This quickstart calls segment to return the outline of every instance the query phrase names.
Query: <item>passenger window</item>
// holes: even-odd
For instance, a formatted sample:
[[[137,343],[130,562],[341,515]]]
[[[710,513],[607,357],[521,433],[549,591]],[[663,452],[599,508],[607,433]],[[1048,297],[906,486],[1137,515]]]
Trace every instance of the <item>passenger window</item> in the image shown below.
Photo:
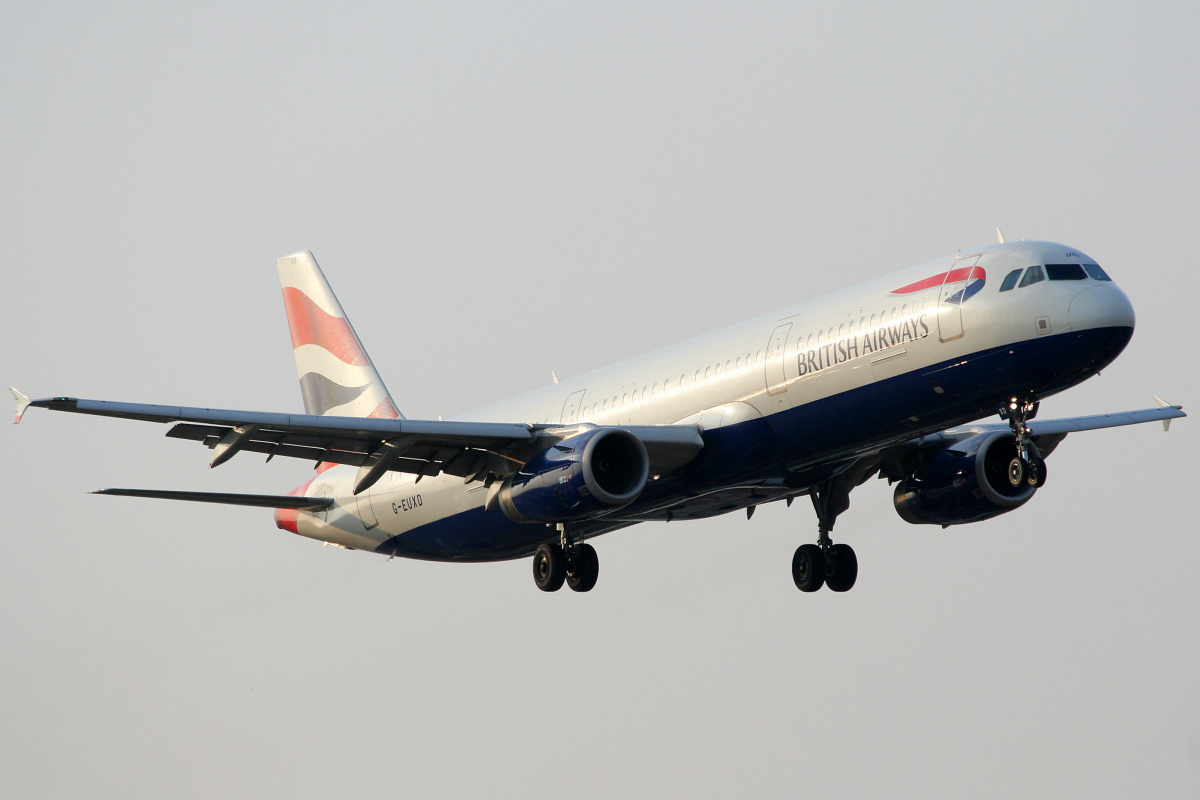
[[[725,371],[727,374],[730,370],[731,365],[731,361],[727,360],[725,364]]]
[[[623,395],[622,400],[622,405],[623,405],[627,404],[629,400],[629,396],[628,393],[627,393]]]
[[[658,383],[656,382],[653,386],[651,392],[651,397],[653,397],[657,395],[658,391]]]
[[[1046,269],[1049,280],[1053,281],[1074,280],[1086,280],[1086,273],[1081,264],[1047,264]]]
[[[876,322],[876,315],[872,314],[870,318],[870,324],[873,328],[874,327]]]
[[[763,359],[763,354],[761,350],[760,350],[756,352],[756,363],[761,363]]]
[[[711,373],[711,367],[706,367],[704,371],[704,376],[705,380],[709,380]]]
[[[807,347],[811,348],[811,347],[813,343],[813,334],[810,333],[807,338]]]
[[[838,328],[838,337],[841,338],[844,334],[844,324],[840,324]]]
[[[606,398],[603,403],[603,411],[607,413],[608,407],[608,402]]]
[[[817,335],[817,344],[818,346],[822,344],[824,337],[824,331],[819,331]]]
[[[1087,273],[1092,279],[1100,281],[1111,281],[1111,278],[1103,271],[1099,265],[1093,264],[1084,264],[1083,266]]]
[[[1015,287],[1020,276],[1023,271],[1022,269],[1017,269],[1008,273],[1002,283],[999,290],[1000,292],[1004,292],[1012,290]]]
[[[742,358],[739,356],[736,361],[735,366],[736,369],[740,370],[742,365]]]
[[[1042,281],[1045,277],[1041,266],[1034,266],[1027,269],[1024,277],[1019,284],[1019,288],[1024,288],[1035,283]]]
[[[906,303],[902,307],[901,312],[902,316],[907,316],[908,312],[908,307]]]

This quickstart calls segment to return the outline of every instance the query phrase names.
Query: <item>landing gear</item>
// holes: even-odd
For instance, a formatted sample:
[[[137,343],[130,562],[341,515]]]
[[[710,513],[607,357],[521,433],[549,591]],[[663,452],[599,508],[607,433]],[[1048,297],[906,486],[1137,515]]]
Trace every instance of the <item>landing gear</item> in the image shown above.
[[[825,562],[824,555],[816,544],[804,544],[797,548],[793,558],[792,567],[792,573],[794,581],[798,589],[803,592],[815,592],[823,586],[825,581]]]
[[[846,592],[855,585],[858,569],[857,559],[853,549],[845,543],[834,544],[829,536],[837,516],[849,507],[849,491],[868,473],[849,471],[830,480],[819,483],[809,493],[818,516],[819,532],[817,544],[803,544],[796,550],[792,564],[792,575],[797,588],[804,592],[815,592],[825,585],[835,592]]]
[[[998,407],[1000,417],[1007,420],[1013,432],[1017,456],[1010,461],[1007,470],[1008,481],[1011,487],[1015,489],[1025,484],[1038,489],[1046,483],[1046,466],[1031,439],[1027,421],[1036,417],[1039,405],[1037,400],[1014,397]]]
[[[556,544],[546,543],[539,546],[533,557],[533,574],[535,583],[541,591],[552,592],[561,588],[565,582],[574,592],[589,592],[597,583],[599,568],[598,557],[594,548],[572,536],[565,525],[559,524],[560,542]]]
[[[568,559],[566,583],[573,591],[584,592],[590,591],[596,584],[599,568],[598,557],[594,548],[585,543],[577,546],[574,555]]]
[[[561,588],[566,577],[567,569],[567,557],[565,551],[560,547],[548,544],[542,544],[535,553],[533,560],[533,574],[535,583],[540,590],[547,592],[554,592]]]

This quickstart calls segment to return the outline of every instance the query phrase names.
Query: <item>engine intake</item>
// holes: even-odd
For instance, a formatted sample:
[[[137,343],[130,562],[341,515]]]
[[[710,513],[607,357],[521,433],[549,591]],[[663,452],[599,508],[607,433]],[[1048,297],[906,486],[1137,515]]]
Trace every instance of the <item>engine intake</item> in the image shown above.
[[[513,521],[551,523],[577,521],[607,513],[632,503],[641,493],[649,477],[649,459],[645,446],[634,434],[619,428],[596,428],[566,439],[546,449],[527,462],[520,471],[506,480],[499,493],[499,507]]]
[[[1036,487],[1025,481],[1013,488],[1008,478],[1008,464],[1018,454],[1012,435],[996,432],[972,437],[935,452],[896,486],[894,497],[895,508],[902,519],[912,524],[938,524],[944,526],[981,521],[1012,511],[1027,502],[1036,492]]]

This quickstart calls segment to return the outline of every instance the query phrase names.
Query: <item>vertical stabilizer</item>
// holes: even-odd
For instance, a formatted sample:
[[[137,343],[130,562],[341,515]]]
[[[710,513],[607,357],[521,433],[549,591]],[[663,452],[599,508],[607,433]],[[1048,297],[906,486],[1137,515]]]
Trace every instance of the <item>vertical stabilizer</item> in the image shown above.
[[[307,414],[318,415],[396,418],[402,417],[311,252],[302,251],[276,259],[305,409]]]

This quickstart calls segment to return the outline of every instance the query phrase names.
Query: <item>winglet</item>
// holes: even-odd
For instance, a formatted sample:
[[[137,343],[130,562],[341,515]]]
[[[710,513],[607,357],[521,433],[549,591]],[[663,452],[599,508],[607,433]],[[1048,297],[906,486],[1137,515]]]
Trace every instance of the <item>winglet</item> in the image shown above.
[[[24,413],[31,403],[30,398],[18,390],[14,387],[9,388],[16,401],[16,407],[14,424],[19,424]]]
[[[1171,407],[1171,404],[1159,397],[1154,395],[1154,399],[1159,408]],[[1169,430],[1171,419],[1167,419],[1163,420],[1163,426],[1164,432],[1170,431]]]
[[[1002,244],[1005,243],[1005,238],[999,227],[997,227],[996,232],[998,240],[998,243]]]

